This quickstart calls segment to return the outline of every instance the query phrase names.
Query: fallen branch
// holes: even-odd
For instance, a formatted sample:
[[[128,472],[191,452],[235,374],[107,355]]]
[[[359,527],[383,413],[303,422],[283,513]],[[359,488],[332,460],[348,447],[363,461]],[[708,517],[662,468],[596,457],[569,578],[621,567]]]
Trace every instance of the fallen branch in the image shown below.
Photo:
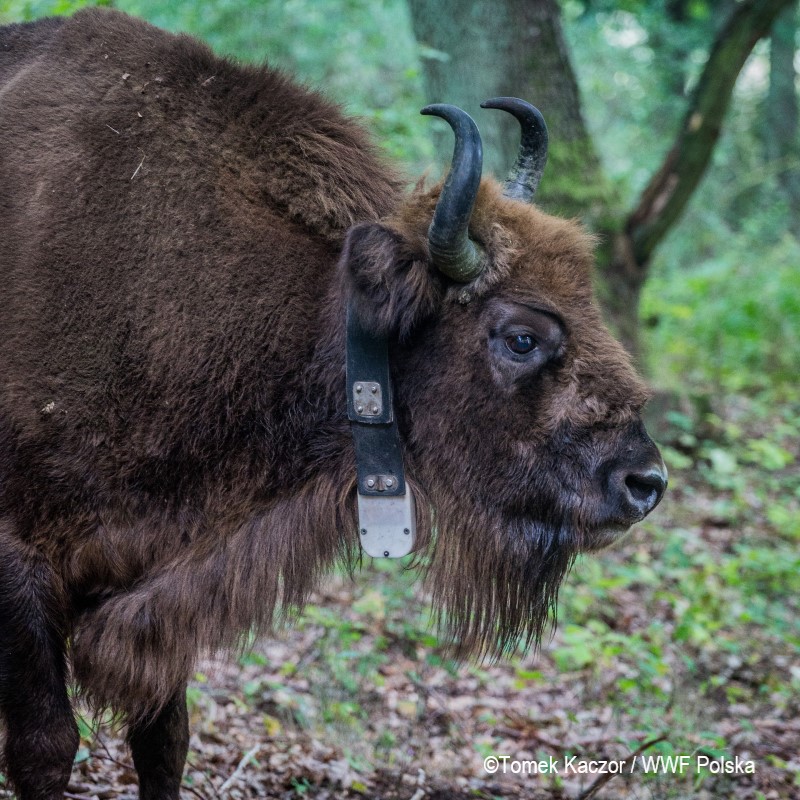
[[[605,772],[599,776],[588,788],[577,797],[577,800],[588,800],[593,796],[619,772]],[[667,733],[648,741],[643,744],[635,751],[625,758],[620,772],[624,772],[630,761],[654,745],[667,739]]]
[[[217,797],[223,797],[228,790],[242,773],[251,760],[259,753],[263,746],[262,744],[257,744],[243,756],[234,771],[230,776],[220,787],[217,793]]]

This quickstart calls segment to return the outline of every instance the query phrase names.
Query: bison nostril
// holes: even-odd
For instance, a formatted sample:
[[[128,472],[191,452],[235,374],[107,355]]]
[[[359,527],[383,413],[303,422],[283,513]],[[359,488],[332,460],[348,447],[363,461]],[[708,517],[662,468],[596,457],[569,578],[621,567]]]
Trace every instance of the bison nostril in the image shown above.
[[[636,475],[630,475],[625,478],[625,483],[628,488],[629,495],[636,501],[642,503],[646,502],[655,494],[656,490],[651,482]]]
[[[667,486],[666,470],[662,467],[657,467],[641,472],[631,473],[625,476],[624,482],[627,492],[629,502],[644,516],[654,509],[661,499]]]

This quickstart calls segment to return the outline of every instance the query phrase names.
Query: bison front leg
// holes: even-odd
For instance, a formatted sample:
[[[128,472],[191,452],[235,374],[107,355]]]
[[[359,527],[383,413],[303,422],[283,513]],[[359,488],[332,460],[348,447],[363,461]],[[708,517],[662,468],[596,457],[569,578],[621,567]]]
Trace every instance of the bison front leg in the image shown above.
[[[78,733],[66,687],[64,610],[50,568],[37,552],[15,537],[13,527],[6,521],[0,521],[0,713],[7,727],[4,757],[6,773],[21,800],[60,800],[66,790],[79,740]]]
[[[141,800],[177,800],[189,743],[188,715],[186,703],[186,688],[185,683],[154,718],[145,722],[132,725],[127,735],[139,779]]]

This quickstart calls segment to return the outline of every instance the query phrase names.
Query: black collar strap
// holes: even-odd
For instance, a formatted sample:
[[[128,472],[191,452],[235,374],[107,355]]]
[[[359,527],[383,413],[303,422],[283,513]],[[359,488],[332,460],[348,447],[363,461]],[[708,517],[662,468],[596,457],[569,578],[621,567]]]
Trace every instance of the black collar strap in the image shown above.
[[[398,557],[408,554],[413,548],[415,529],[414,500],[406,484],[399,433],[393,411],[392,392],[389,372],[387,339],[367,332],[361,325],[352,309],[348,308],[346,330],[346,383],[348,416],[355,447],[357,478],[360,541],[364,550],[373,557]]]

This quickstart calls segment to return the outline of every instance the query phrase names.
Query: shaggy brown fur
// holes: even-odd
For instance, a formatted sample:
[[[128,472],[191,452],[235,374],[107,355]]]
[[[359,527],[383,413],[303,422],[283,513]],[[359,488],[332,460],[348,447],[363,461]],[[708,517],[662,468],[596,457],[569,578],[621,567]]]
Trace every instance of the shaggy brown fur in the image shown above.
[[[399,179],[381,162],[363,132],[329,103],[271,70],[242,67],[215,57],[197,41],[168,34],[116,12],[91,10],[74,17],[0,29],[0,375],[0,704],[9,730],[8,769],[23,798],[58,796],[75,734],[64,688],[64,650],[67,639],[76,680],[93,702],[126,714],[143,797],[175,797],[187,741],[181,691],[199,651],[236,644],[241,635],[301,606],[319,575],[338,559],[356,562],[355,465],[345,406],[343,321],[349,301],[369,329],[388,335],[404,457],[419,511],[420,555],[430,554],[429,585],[453,643],[464,653],[496,654],[540,635],[575,552],[605,544],[636,518],[609,488],[609,474],[645,468],[659,458],[637,418],[647,392],[604,327],[591,295],[591,239],[577,226],[505,197],[491,178],[481,184],[470,231],[487,253],[487,271],[469,286],[454,285],[430,265],[426,236],[440,188],[401,195]],[[22,714],[12,700],[32,648],[41,662],[30,708],[45,708],[56,757],[39,745],[17,752],[42,732],[38,718]],[[542,331],[541,358],[525,361],[510,356],[503,343],[519,324]]]

